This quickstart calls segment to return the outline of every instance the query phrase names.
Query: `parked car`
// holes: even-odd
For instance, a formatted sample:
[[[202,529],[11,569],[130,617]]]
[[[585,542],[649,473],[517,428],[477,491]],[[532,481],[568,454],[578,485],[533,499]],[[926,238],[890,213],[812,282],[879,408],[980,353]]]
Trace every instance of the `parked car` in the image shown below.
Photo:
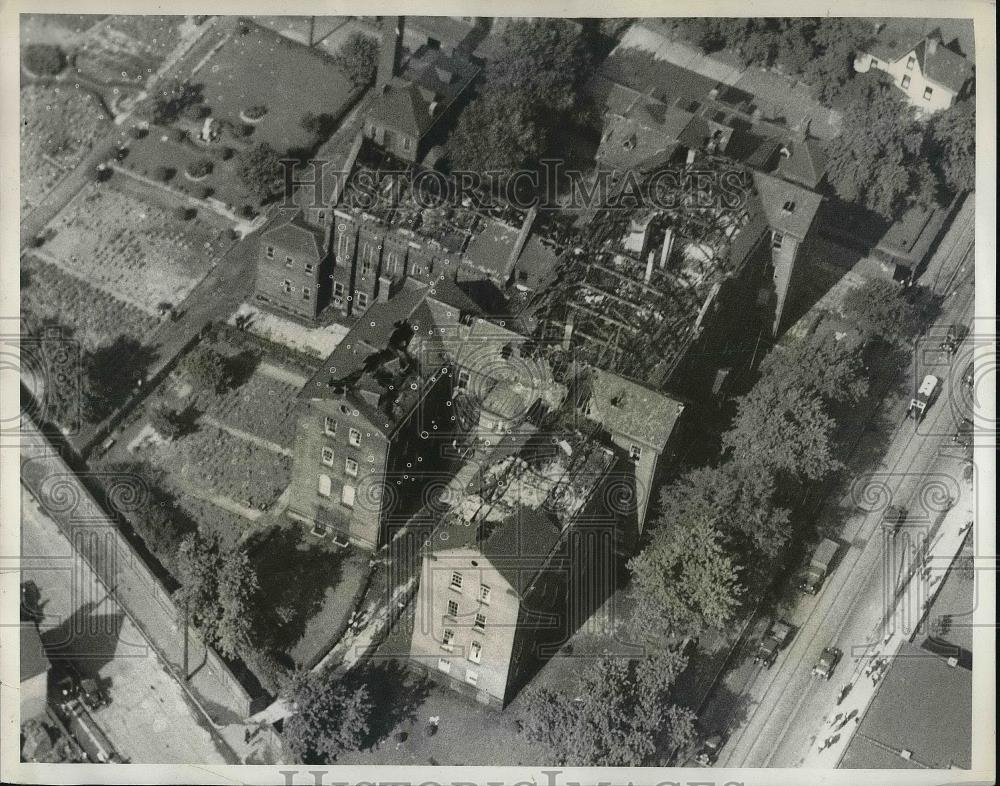
[[[894,538],[905,522],[907,517],[907,510],[898,505],[890,505],[885,511],[883,518],[883,524],[886,528],[891,527],[891,534]]]
[[[695,760],[698,765],[707,767],[712,765],[717,761],[724,741],[721,735],[717,734],[705,739],[697,755]]]
[[[767,631],[759,643],[754,658],[754,663],[763,663],[764,667],[768,669],[772,666],[780,650],[784,648],[791,637],[792,626],[782,620],[778,620],[769,626]]]
[[[818,546],[805,570],[801,575],[799,581],[800,589],[811,594],[817,594],[827,575],[830,566],[839,548],[837,542],[830,539],[824,539]]]
[[[961,324],[952,324],[944,340],[941,342],[940,349],[951,354],[955,352],[968,333],[968,327]]]
[[[100,685],[97,679],[92,677],[88,677],[80,680],[80,697],[90,710],[95,710],[101,707],[106,706],[110,703],[109,697]]]
[[[842,651],[836,647],[826,647],[822,652],[819,659],[812,669],[812,675],[821,677],[827,680],[831,678],[839,661],[842,656]]]

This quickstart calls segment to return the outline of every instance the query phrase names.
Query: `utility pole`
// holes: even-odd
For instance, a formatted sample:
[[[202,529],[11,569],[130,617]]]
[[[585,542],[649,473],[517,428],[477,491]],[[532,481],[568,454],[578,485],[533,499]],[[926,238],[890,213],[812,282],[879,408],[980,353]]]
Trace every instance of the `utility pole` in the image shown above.
[[[189,603],[187,598],[185,598],[184,605],[184,629],[183,652],[183,670],[185,682],[189,681]]]

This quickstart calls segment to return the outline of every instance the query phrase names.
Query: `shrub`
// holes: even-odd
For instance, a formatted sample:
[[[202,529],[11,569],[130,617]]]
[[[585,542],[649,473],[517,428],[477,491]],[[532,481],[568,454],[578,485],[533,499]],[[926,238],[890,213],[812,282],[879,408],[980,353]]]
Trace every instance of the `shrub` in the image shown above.
[[[330,114],[324,113],[318,115],[308,111],[302,118],[300,122],[301,127],[308,133],[313,136],[319,137],[328,135],[334,126],[334,119]]]
[[[118,162],[123,161],[128,155],[130,151],[128,147],[121,147],[116,150],[115,157]]]
[[[213,166],[211,160],[204,158],[200,158],[189,163],[186,167],[186,171],[189,176],[197,178],[204,177],[211,173]]]
[[[174,207],[173,214],[175,218],[182,221],[186,221],[194,217],[195,211],[190,207],[182,205],[175,208]]]
[[[170,139],[175,142],[183,142],[187,137],[187,133],[184,129],[180,128],[173,128],[170,132]]]
[[[45,238],[39,235],[36,235],[31,237],[28,241],[29,247],[34,248],[38,248],[42,246],[45,242]]]
[[[30,44],[25,47],[23,58],[23,63],[28,70],[37,75],[54,75],[59,73],[65,68],[66,58],[62,50],[57,46],[49,44]]]
[[[199,199],[206,199],[212,195],[214,191],[211,187],[202,184],[195,187],[194,192],[194,196]]]
[[[219,149],[219,154],[220,158],[224,161],[228,160],[232,158],[234,154],[234,149],[228,146],[224,146]]]
[[[169,181],[175,173],[173,169],[163,166],[157,166],[153,171],[153,178],[158,181],[163,182]]]
[[[256,213],[255,209],[252,205],[248,204],[244,204],[240,209],[240,214],[245,218],[252,219]]]
[[[137,140],[144,139],[148,134],[148,128],[140,126],[133,126],[129,128],[129,135],[133,138]]]
[[[248,118],[253,120],[257,120],[265,116],[267,112],[266,106],[262,105],[253,105],[243,111],[243,115]]]

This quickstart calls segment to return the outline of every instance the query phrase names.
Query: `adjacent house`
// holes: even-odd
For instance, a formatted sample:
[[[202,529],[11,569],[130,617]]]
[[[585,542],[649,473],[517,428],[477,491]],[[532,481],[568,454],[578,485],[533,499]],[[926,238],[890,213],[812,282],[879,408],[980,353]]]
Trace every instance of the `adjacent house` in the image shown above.
[[[606,508],[606,489],[616,476],[616,453],[577,431],[556,440],[548,435],[505,437],[465,491],[461,505],[435,530],[424,548],[410,651],[410,665],[485,705],[502,709],[535,672],[612,593],[618,581],[617,520]]]
[[[289,219],[282,219],[275,225],[262,233],[259,240],[255,300],[267,308],[307,320],[314,320],[329,300],[330,257],[328,253],[329,231],[307,222],[302,212]]]
[[[912,20],[893,20],[882,27],[869,47],[855,59],[854,69],[862,74],[876,69],[886,72],[895,84],[905,95],[911,106],[926,114],[946,109],[968,92],[973,79],[973,66],[963,55],[945,45],[939,28],[926,33]]]
[[[51,666],[46,654],[36,625],[22,622],[20,629],[20,723],[44,716],[46,711],[48,696],[48,676]]]

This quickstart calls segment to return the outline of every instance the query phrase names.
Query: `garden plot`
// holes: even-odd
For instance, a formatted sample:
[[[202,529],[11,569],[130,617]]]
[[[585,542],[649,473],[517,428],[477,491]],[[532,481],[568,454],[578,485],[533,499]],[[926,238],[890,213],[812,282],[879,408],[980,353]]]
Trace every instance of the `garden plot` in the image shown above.
[[[52,319],[74,331],[74,336],[88,351],[111,344],[119,335],[133,338],[142,344],[160,321],[135,307],[91,286],[86,282],[29,254],[22,261],[21,312],[35,324],[46,318]]]
[[[205,102],[212,109],[212,117],[236,124],[244,124],[241,113],[253,107],[263,107],[267,112],[253,124],[252,142],[267,142],[280,152],[312,145],[316,138],[300,125],[305,113],[341,115],[356,90],[329,56],[287,39],[269,29],[248,22],[246,33],[233,35],[198,72],[196,81],[202,83]]]
[[[296,398],[301,387],[278,381],[257,370],[249,380],[237,388],[220,395],[203,390],[196,396],[195,405],[202,413],[234,429],[244,431],[288,449],[294,443]]]
[[[181,220],[165,209],[123,194],[111,185],[90,183],[50,224],[46,233],[55,233],[40,251],[41,256],[78,276],[86,278],[109,293],[151,314],[157,314],[160,302],[180,303],[209,271],[228,240],[220,229],[199,218]]]
[[[238,319],[247,320],[246,330],[265,339],[291,348],[302,353],[322,359],[329,357],[349,330],[345,325],[335,324],[319,327],[307,327],[254,307],[244,302],[229,319],[229,323],[235,325]]]
[[[76,54],[75,61],[78,72],[102,82],[140,84],[157,71],[167,56],[180,43],[185,16],[135,15],[116,15],[93,27]]]
[[[27,85],[20,92],[22,130],[20,148],[21,188],[21,210],[39,203],[69,170],[73,170],[92,148],[96,139],[109,128],[108,120],[99,100],[85,90],[69,84],[51,86]]]
[[[269,507],[289,483],[292,459],[234,436],[223,430],[203,423],[197,431],[166,445],[153,445],[146,455],[153,464],[166,472],[170,483],[203,499],[220,497],[220,507],[224,507],[227,501],[246,508],[260,510]]]

